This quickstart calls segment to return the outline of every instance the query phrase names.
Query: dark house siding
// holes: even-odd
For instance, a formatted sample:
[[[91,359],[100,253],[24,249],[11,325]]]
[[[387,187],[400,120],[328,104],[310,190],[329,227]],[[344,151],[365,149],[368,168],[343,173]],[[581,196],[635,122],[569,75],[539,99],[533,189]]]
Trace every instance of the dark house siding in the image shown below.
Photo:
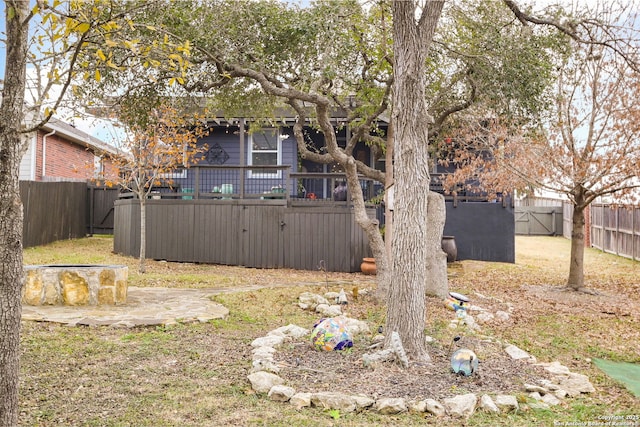
[[[197,156],[195,163],[199,165],[233,166],[248,165],[250,153],[249,147],[250,135],[246,133],[244,139],[244,151],[246,158],[241,162],[240,134],[238,126],[219,126],[211,129],[209,134],[198,141],[198,145],[207,147],[207,151]],[[230,185],[233,193],[238,193],[240,180],[238,175],[239,171],[216,171],[210,170],[198,177],[199,192],[211,192],[215,189],[222,189],[222,185]],[[297,147],[293,134],[293,130],[289,127],[283,127],[279,129],[281,135],[289,135],[281,143],[281,158],[280,165],[291,167],[290,172],[298,172]],[[286,176],[270,177],[255,177],[247,175],[246,185],[251,188],[251,192],[258,193],[270,191],[272,187],[281,185]],[[193,190],[196,186],[196,178],[194,173],[187,168],[187,178],[176,177],[172,178],[175,188],[180,191],[186,191]]]

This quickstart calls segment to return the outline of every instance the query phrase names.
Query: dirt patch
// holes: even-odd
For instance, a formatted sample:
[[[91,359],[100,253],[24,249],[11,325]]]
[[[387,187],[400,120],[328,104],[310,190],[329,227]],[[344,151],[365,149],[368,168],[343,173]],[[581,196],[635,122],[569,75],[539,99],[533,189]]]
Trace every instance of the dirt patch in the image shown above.
[[[615,294],[610,291],[598,291],[594,294],[579,292],[569,291],[562,287],[549,285],[523,285],[522,290],[530,297],[543,303],[551,306],[555,310],[559,312],[574,313],[590,313],[598,315],[638,316],[637,305],[632,303],[628,297]]]
[[[422,400],[429,398],[438,400],[458,394],[470,393],[485,394],[515,394],[524,392],[523,383],[537,384],[540,379],[547,378],[542,368],[523,361],[512,360],[502,349],[502,345],[491,340],[472,337],[465,337],[449,351],[449,344],[442,346],[437,343],[430,344],[428,349],[432,362],[424,366],[412,365],[405,369],[392,362],[379,363],[375,368],[363,366],[362,359],[363,354],[374,351],[368,349],[369,341],[359,339],[351,350],[339,352],[316,351],[308,341],[298,341],[283,347],[276,353],[275,359],[283,367],[279,375],[284,379],[286,384],[300,392],[336,391],[351,394],[363,394],[373,398],[388,397],[397,397],[412,400]],[[478,371],[468,377],[453,373],[450,366],[451,353],[461,347],[473,349],[480,361]]]

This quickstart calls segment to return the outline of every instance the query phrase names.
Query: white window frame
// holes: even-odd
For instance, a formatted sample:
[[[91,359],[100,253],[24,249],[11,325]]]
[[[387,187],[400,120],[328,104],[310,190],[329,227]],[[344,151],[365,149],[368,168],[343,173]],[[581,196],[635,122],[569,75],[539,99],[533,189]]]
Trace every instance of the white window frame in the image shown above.
[[[104,159],[103,157],[96,154],[94,154],[94,178],[100,178],[104,177]]]
[[[260,129],[260,130],[249,134],[248,143],[248,153],[247,166],[253,166],[253,156],[254,152],[253,147],[253,140],[254,134],[264,131],[269,131],[273,130],[275,132],[277,139],[277,146],[276,150],[255,150],[255,152],[270,153],[276,152],[277,157],[275,166],[282,164],[282,146],[283,136],[281,135],[281,131],[279,127],[268,127]],[[255,172],[249,168],[248,178],[282,178],[282,170],[278,169],[275,173],[261,172]]]

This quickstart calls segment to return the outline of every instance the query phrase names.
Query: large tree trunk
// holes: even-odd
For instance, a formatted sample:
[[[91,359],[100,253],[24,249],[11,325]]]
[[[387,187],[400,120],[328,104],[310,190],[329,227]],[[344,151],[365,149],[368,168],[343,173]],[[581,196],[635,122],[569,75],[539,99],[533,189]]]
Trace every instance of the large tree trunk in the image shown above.
[[[427,273],[425,277],[426,281],[426,295],[446,298],[448,291],[447,264],[447,255],[442,249],[441,245],[446,217],[446,206],[444,196],[430,190],[428,194],[427,225],[427,241],[429,246],[427,252]]]
[[[409,358],[417,362],[429,360],[426,348],[424,333],[426,314],[425,291],[426,284],[428,248],[434,246],[428,244],[427,215],[430,178],[428,167],[428,115],[425,101],[426,77],[426,58],[444,2],[436,1],[426,2],[420,22],[416,23],[416,3],[398,0],[393,3],[394,76],[392,119],[394,130],[394,227],[392,241],[392,279],[389,287],[386,329],[387,343],[393,332],[398,332]]]
[[[29,1],[7,1],[5,5],[6,23],[6,58],[5,79],[2,91],[2,104],[0,110],[0,255],[2,267],[0,271],[0,426],[16,426],[18,418],[18,394],[19,352],[21,309],[21,295],[23,280],[22,239],[23,222],[21,201],[19,191],[19,165],[24,149],[20,132],[24,117],[24,101],[28,26],[24,24],[29,12]],[[9,19],[7,11],[12,8],[14,13],[13,19]]]
[[[567,282],[567,287],[573,290],[584,290],[584,234],[585,218],[584,211],[586,207],[582,204],[573,206],[571,246],[570,263],[569,275]]]

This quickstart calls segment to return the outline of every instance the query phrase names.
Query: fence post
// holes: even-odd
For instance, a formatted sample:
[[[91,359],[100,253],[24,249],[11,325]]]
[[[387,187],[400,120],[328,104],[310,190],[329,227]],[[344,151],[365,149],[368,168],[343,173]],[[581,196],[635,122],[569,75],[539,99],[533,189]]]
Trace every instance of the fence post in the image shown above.
[[[95,192],[95,187],[91,185],[88,185],[89,193],[89,198],[88,202],[89,206],[89,235],[93,237],[94,231],[94,215],[95,208],[94,210]]]
[[[199,199],[200,187],[200,169],[199,167],[195,167],[195,171],[194,190],[194,199]]]

